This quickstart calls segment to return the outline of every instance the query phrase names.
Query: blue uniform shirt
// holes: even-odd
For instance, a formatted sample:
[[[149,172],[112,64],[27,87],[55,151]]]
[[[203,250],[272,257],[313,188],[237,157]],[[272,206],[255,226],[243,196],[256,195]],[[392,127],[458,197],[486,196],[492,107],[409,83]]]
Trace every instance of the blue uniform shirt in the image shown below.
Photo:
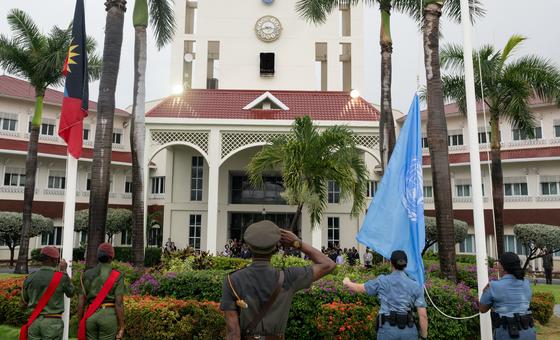
[[[529,307],[532,295],[530,287],[530,282],[527,280],[518,280],[512,275],[508,274],[503,276],[500,280],[490,282],[490,286],[483,293],[480,299],[481,304],[492,306],[494,311],[502,316],[512,317],[515,313],[519,313],[520,315],[529,314]]]
[[[381,314],[389,315],[391,311],[402,313],[406,313],[415,307],[426,307],[426,303],[423,290],[417,282],[407,276],[404,271],[394,271],[389,275],[382,275],[373,280],[367,281],[364,285],[367,294],[378,296],[381,305],[380,310]]]

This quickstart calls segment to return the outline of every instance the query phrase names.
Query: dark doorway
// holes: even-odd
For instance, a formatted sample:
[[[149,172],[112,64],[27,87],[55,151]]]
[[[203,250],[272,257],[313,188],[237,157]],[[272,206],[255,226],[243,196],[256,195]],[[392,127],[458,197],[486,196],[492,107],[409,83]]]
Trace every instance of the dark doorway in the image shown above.
[[[264,220],[268,220],[273,222],[280,227],[284,229],[289,229],[294,213],[268,213],[264,214],[260,212],[232,213],[229,214],[229,232],[228,239],[233,239],[242,240],[242,237],[247,227],[252,224]],[[298,221],[297,234],[299,237],[300,233],[300,221]]]

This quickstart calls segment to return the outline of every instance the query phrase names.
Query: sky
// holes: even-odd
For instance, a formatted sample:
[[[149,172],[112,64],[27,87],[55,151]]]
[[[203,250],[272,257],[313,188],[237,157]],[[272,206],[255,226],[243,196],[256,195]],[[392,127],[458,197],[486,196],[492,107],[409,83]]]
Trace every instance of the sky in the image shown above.
[[[534,54],[548,58],[560,66],[560,25],[557,20],[560,9],[560,1],[552,0],[481,0],[487,12],[485,17],[476,22],[473,32],[473,45],[491,44],[501,49],[512,34],[520,34],[529,38],[520,49],[517,55]],[[417,84],[417,78],[424,84],[422,40],[417,24],[402,14],[394,13],[392,17],[393,59],[393,107],[406,113]],[[11,35],[6,19],[9,10],[17,7],[29,13],[41,30],[45,32],[55,25],[66,27],[70,22],[73,15],[75,0],[1,0],[0,11],[0,34]],[[116,106],[124,109],[132,103],[134,32],[131,19],[132,15],[133,1],[128,1],[128,10],[125,14],[124,35],[116,96]],[[162,98],[170,94],[169,77],[170,47],[164,48],[159,52],[156,48],[150,31],[148,35],[148,59],[146,85],[146,100]],[[88,35],[94,37],[98,44],[98,54],[102,53],[106,12],[102,0],[85,0],[86,28]],[[379,103],[380,58],[378,41],[376,39],[366,50],[366,57],[370,61],[364,70],[369,76],[368,89],[362,94],[373,103]],[[462,28],[458,25],[444,20],[442,24],[443,34],[442,43],[462,43]],[[377,33],[372,35],[377,39],[379,27],[379,14],[377,10],[372,11],[371,27]],[[99,82],[90,83],[90,99],[97,102]]]

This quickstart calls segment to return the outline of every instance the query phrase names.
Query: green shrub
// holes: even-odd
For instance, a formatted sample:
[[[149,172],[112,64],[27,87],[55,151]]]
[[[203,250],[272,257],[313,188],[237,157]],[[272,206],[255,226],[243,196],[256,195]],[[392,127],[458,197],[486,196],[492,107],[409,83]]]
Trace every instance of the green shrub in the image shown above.
[[[157,247],[147,247],[149,248],[145,248],[145,254],[144,265],[147,267],[154,267],[160,264],[161,262],[162,251],[161,248]]]
[[[272,256],[271,261],[272,266],[276,268],[297,267],[302,267],[310,265],[311,263],[310,261],[303,259],[299,257],[291,256],[285,256],[277,253]]]
[[[219,257],[213,257],[213,270],[222,270],[231,271],[243,268],[250,264],[252,262],[249,260],[238,258],[223,257],[217,256]]]
[[[175,273],[169,272],[163,275],[160,279],[160,286],[158,292],[158,296],[168,296],[180,299],[193,299],[201,301],[220,301],[222,291],[222,287],[227,271],[209,271],[189,271],[181,273]]]
[[[554,306],[555,302],[553,294],[548,292],[541,292],[539,293],[534,293],[531,301],[530,308],[532,312],[533,318],[543,325],[548,323],[554,311]]]
[[[31,251],[31,255],[30,256],[32,261],[40,262],[40,256],[41,248],[36,248]]]
[[[84,261],[85,259],[85,248],[79,247],[81,248],[73,248],[73,261]]]

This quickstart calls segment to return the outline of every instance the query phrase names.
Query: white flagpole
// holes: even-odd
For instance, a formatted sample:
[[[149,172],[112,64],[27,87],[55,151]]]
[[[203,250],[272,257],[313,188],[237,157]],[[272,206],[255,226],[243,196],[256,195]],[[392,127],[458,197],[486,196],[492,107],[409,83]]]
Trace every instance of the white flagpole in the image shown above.
[[[63,241],[62,258],[66,260],[68,264],[67,271],[68,275],[72,278],[72,263],[74,239],[74,228],[75,210],[76,196],[77,168],[78,160],[68,153],[67,157],[66,170],[66,183],[64,207],[63,228]],[[63,316],[64,326],[63,340],[68,340],[69,334],[70,308],[70,299],[65,296],[64,299],[64,312]],[[76,290],[79,287],[75,287]]]
[[[473,210],[475,237],[478,290],[479,299],[488,281],[488,271],[483,199],[478,136],[478,130],[473,63],[472,54],[472,43],[471,39],[472,25],[470,19],[468,0],[461,0],[461,18],[464,39],[463,44],[464,67],[466,95],[468,131],[472,193]],[[480,314],[480,332],[482,340],[492,339],[492,331],[490,313]]]

